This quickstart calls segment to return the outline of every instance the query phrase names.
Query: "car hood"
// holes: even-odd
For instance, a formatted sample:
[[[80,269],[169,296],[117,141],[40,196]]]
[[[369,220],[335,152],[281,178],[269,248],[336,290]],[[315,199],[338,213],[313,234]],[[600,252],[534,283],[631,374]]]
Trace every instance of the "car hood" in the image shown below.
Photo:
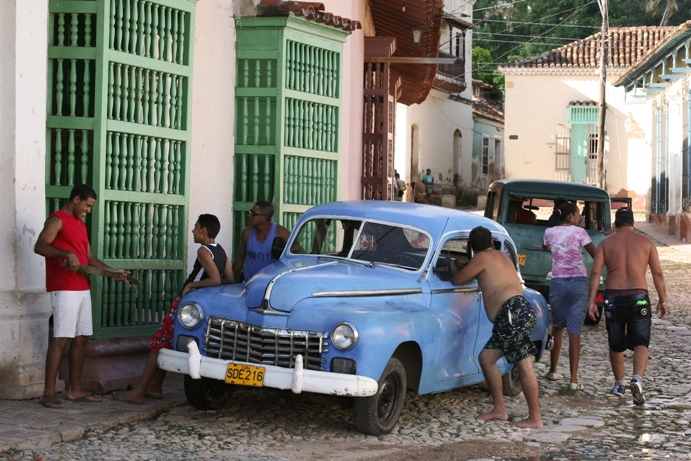
[[[379,296],[421,293],[420,285],[417,280],[420,274],[379,265],[373,267],[343,261],[327,260],[320,260],[316,258],[302,258],[293,260],[277,262],[261,271],[247,283],[247,308],[269,307],[275,310],[287,312],[302,299],[313,297],[330,297]],[[268,294],[269,306],[261,306]]]

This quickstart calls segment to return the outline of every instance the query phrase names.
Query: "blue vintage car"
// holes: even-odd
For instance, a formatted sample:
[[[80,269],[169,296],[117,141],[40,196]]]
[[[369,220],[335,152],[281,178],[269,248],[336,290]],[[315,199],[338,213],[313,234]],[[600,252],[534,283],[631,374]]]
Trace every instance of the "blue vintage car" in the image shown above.
[[[195,290],[182,299],[175,324],[174,350],[161,350],[157,364],[163,369],[185,374],[185,392],[190,404],[199,409],[217,408],[226,402],[235,386],[240,385],[353,397],[354,426],[364,433],[378,435],[390,432],[398,421],[407,389],[420,395],[439,392],[484,381],[477,357],[491,335],[492,325],[485,313],[481,293],[475,280],[456,287],[447,280],[451,260],[461,256],[473,257],[467,240],[471,229],[481,224],[492,231],[496,247],[511,257],[519,271],[514,243],[500,224],[476,215],[435,206],[383,201],[350,201],[315,206],[303,215],[278,259],[245,283]],[[541,294],[526,287],[525,294],[537,313],[537,322],[532,335],[540,359],[550,339],[547,304]],[[515,395],[521,392],[518,373],[502,358],[498,363],[506,394]]]

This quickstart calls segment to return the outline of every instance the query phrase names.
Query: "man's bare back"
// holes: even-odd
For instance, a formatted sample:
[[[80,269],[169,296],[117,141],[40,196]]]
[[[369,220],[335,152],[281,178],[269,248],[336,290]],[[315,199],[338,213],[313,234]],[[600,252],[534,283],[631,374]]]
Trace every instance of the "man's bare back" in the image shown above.
[[[524,294],[514,266],[509,257],[502,252],[491,248],[479,252],[457,273],[452,282],[456,284],[461,284],[477,277],[479,287],[482,291],[483,300],[488,317],[492,323],[495,323],[498,311],[505,302],[512,297]]]
[[[617,226],[617,231],[600,242],[596,251],[590,276],[589,289],[589,316],[594,319],[600,315],[595,301],[600,279],[605,266],[607,270],[606,289],[613,290],[647,289],[646,270],[650,267],[653,283],[658,294],[659,302],[656,312],[660,313],[660,318],[665,318],[668,312],[666,301],[666,289],[663,274],[656,247],[648,237],[635,233],[632,225]]]
[[[606,289],[647,289],[646,271],[649,264],[652,271],[661,271],[656,248],[648,237],[634,232],[632,227],[625,227],[601,241],[596,254],[602,252],[607,271]]]

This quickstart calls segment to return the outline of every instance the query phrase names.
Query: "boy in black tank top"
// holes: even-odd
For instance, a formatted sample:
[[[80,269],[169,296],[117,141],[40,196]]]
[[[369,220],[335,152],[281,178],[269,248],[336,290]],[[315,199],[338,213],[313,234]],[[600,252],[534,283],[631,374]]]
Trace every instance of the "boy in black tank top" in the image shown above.
[[[162,384],[165,377],[166,371],[158,368],[157,363],[158,352],[163,348],[172,349],[173,331],[174,320],[180,299],[192,290],[234,282],[234,278],[230,262],[223,248],[215,242],[215,238],[220,230],[220,223],[216,216],[209,214],[201,214],[198,219],[192,231],[194,242],[201,244],[192,270],[184,284],[180,297],[173,301],[152,341],[150,353],[142,376],[136,387],[127,391],[123,390],[117,391],[112,394],[114,400],[136,405],[143,404],[146,398],[155,399],[162,399]]]

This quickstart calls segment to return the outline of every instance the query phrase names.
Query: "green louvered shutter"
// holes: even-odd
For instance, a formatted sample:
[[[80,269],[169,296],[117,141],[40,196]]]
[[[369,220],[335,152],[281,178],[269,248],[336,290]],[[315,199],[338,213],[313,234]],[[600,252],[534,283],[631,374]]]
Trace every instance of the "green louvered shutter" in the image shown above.
[[[170,302],[175,298],[186,275],[187,248],[191,87],[194,14],[196,2],[192,0],[50,0],[46,170],[46,211],[50,213],[61,207],[74,184],[89,183],[98,193],[98,202],[87,223],[93,253],[111,267],[130,269],[142,284],[131,289],[110,279],[94,277],[91,285],[94,310],[94,337],[106,338],[145,335],[154,332]]]
[[[237,49],[235,117],[234,248],[238,247],[240,231],[247,226],[247,212],[257,200],[269,200],[276,208],[275,220],[291,230],[301,215],[311,206],[337,200],[337,188],[341,107],[342,51],[348,32],[294,16],[281,17],[248,17],[237,20]]]

